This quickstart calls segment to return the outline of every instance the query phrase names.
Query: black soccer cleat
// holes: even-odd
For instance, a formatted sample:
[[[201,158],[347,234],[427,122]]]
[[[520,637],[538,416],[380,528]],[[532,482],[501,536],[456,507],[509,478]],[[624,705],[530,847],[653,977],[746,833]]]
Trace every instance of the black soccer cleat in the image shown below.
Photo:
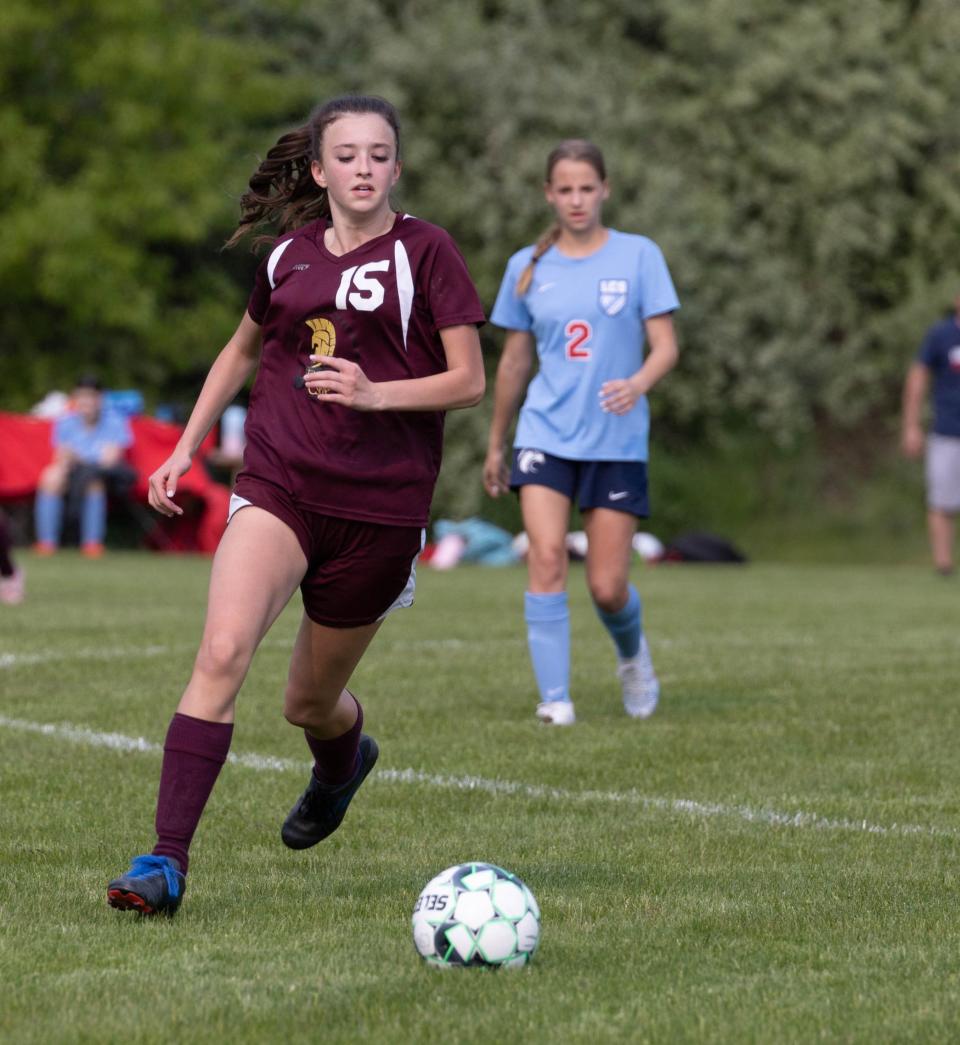
[[[179,862],[171,857],[148,855],[134,856],[128,873],[109,882],[107,893],[108,905],[121,910],[134,910],[143,915],[165,914],[172,917],[180,905],[185,889],[185,875],[181,872]]]
[[[281,837],[285,845],[293,849],[303,849],[311,847],[329,836],[340,826],[352,798],[377,761],[379,750],[375,740],[366,734],[361,734],[359,745],[360,764],[352,777],[344,783],[333,786],[321,784],[312,773],[309,785],[287,817],[281,829]]]

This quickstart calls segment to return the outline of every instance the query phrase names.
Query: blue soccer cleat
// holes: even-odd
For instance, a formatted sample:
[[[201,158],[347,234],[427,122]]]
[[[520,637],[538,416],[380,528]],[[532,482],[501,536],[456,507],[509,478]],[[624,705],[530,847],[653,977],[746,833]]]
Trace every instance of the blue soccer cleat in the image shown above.
[[[107,899],[110,906],[122,910],[134,910],[143,915],[165,914],[172,917],[180,905],[185,889],[185,877],[177,860],[167,856],[141,855],[133,858],[130,869],[126,874],[111,881],[108,886]]]
[[[353,776],[346,782],[333,786],[321,784],[312,773],[309,785],[287,817],[281,829],[281,836],[284,844],[293,849],[303,849],[313,846],[334,832],[340,826],[352,798],[377,761],[379,750],[375,740],[366,734],[361,734],[359,745],[360,763]]]

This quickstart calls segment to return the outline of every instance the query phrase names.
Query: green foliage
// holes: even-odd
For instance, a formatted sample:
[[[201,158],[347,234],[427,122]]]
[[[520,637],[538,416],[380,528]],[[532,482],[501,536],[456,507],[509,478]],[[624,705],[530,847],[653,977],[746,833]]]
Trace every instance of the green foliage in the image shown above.
[[[786,445],[823,418],[853,426],[878,404],[887,406],[921,332],[951,299],[960,277],[953,246],[960,228],[957,106],[960,88],[949,57],[960,43],[960,15],[946,2],[919,5],[883,0],[852,6],[839,0],[791,6],[762,0],[717,0],[704,4],[624,4],[467,3],[447,6],[424,0],[407,6],[399,24],[380,22],[371,46],[377,86],[397,101],[409,127],[404,203],[452,229],[465,251],[486,300],[492,301],[507,254],[533,238],[550,219],[540,193],[545,155],[560,137],[589,134],[606,149],[613,187],[610,222],[648,234],[663,244],[680,290],[683,364],[655,396],[655,412],[670,429],[688,436],[746,422]]]
[[[227,266],[217,252],[235,217],[235,199],[252,164],[249,150],[296,101],[299,110],[304,97],[299,78],[270,70],[272,48],[249,38],[227,36],[204,24],[215,5],[138,0],[136,4],[103,1],[81,7],[65,1],[42,5],[13,0],[4,6],[0,51],[0,126],[3,130],[0,278],[5,291],[0,330],[10,384],[5,389],[4,406],[21,406],[52,387],[65,387],[82,367],[96,365],[114,384],[143,386],[149,393],[167,389],[179,376],[200,371],[238,321],[251,264]]]
[[[912,5],[876,0],[852,6],[836,0],[800,5],[716,1],[703,9],[673,4],[664,25],[665,50],[653,78],[665,102],[659,156],[652,164],[658,181],[672,164],[681,171],[677,198],[662,238],[684,288],[686,342],[696,369],[665,389],[665,410],[683,416],[748,417],[775,438],[787,442],[819,417],[848,424],[858,423],[895,385],[924,327],[937,317],[960,282],[960,269],[949,247],[960,226],[955,110],[960,97],[947,57],[960,42],[960,20],[947,4]]]
[[[0,334],[9,365],[1,405],[22,407],[84,363],[100,364],[113,382],[140,384],[151,398],[180,391],[199,374],[238,320],[254,265],[246,253],[220,254],[254,158],[323,97],[346,90],[378,91],[395,101],[403,117],[405,169],[397,204],[450,229],[464,251],[485,302],[491,304],[508,255],[535,237],[550,219],[541,192],[545,155],[561,136],[588,135],[605,148],[613,189],[607,220],[661,242],[680,290],[681,365],[654,394],[655,447],[716,440],[723,431],[751,429],[787,448],[822,426],[864,426],[877,411],[894,411],[901,374],[926,325],[938,317],[960,283],[955,246],[960,228],[960,80],[953,73],[960,42],[960,14],[951,0],[827,0],[795,5],[763,0],[708,0],[704,3],[492,0],[360,0],[335,12],[318,0],[180,2],[99,0],[80,9],[66,0],[43,5],[11,0],[0,15],[0,127],[5,145],[0,161],[0,273],[5,299]],[[483,422],[452,420],[450,452],[458,478],[483,455]],[[467,515],[482,502],[444,477],[440,498],[445,510]],[[495,357],[500,335],[487,329],[484,348]]]
[[[924,526],[924,499],[922,469],[917,463],[902,460],[882,428],[879,440],[851,439],[849,432],[832,430],[785,449],[755,433],[731,435],[709,446],[659,447],[650,459],[651,521],[641,525],[666,541],[687,530],[708,530],[731,537],[753,559],[786,559],[810,562],[927,562]]]

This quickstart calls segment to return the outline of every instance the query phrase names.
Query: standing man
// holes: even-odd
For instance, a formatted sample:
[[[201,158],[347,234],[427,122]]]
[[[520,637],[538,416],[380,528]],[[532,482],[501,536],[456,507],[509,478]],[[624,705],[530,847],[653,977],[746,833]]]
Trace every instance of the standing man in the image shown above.
[[[935,568],[943,577],[953,573],[954,516],[960,511],[960,291],[954,301],[954,313],[929,328],[918,353],[907,374],[903,395],[902,448],[907,457],[918,458],[926,446],[926,471],[929,539]],[[921,422],[922,407],[932,383],[933,423],[926,437]]]

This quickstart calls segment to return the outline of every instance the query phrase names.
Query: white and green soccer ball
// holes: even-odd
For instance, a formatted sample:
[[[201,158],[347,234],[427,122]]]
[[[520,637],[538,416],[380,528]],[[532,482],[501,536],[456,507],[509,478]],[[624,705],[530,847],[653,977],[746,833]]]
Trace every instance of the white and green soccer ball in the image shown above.
[[[531,961],[539,941],[540,929],[540,910],[532,891],[516,876],[494,864],[476,862],[457,865],[445,870],[428,882],[417,899],[412,916],[413,939],[418,952],[429,965],[441,967],[463,966],[520,967]]]

